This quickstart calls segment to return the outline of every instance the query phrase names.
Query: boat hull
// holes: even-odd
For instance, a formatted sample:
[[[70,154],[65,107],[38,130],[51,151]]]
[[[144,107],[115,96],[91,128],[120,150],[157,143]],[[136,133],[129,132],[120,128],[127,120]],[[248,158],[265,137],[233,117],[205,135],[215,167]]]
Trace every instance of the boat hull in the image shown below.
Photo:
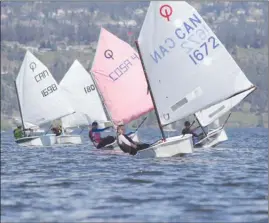
[[[159,158],[172,157],[179,156],[184,154],[188,154],[193,152],[193,146],[192,135],[190,134],[185,134],[187,135],[183,135],[167,138],[165,142],[157,143],[159,144],[154,145],[147,149],[138,151],[136,155],[134,155],[138,158]]]
[[[222,142],[227,141],[228,139],[227,135],[224,129],[220,127],[220,128],[213,130],[209,131],[208,136],[204,138],[198,142],[196,144],[195,142],[195,147],[198,148],[200,147],[205,148],[215,147],[216,146]]]
[[[57,136],[57,144],[82,144],[82,136],[80,135],[59,135],[61,136]]]
[[[16,140],[16,143],[20,146],[30,147],[31,146],[51,146],[55,144],[56,144],[56,135],[54,134],[46,134],[48,135],[34,136],[24,137],[20,139]]]

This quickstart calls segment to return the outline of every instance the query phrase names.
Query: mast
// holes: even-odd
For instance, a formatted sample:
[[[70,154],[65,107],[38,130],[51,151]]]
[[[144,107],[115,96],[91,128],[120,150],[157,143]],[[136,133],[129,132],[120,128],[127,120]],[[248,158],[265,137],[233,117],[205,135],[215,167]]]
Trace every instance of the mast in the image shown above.
[[[106,106],[104,102],[103,96],[101,95],[98,87],[95,80],[94,75],[93,76],[91,71],[89,71],[89,73],[93,81],[98,94],[101,100],[102,105],[104,109],[106,116],[108,120],[109,121],[113,123],[114,124],[112,121],[112,119],[110,113],[106,107]]]
[[[144,73],[147,83],[148,87],[152,100],[156,116],[157,120],[162,136],[162,138],[165,140],[166,139],[161,123],[158,112],[154,98],[151,88],[148,78],[145,67],[142,56],[140,50],[139,46],[138,41],[135,41],[136,46],[138,51],[143,69]]]
[[[22,123],[23,131],[25,137],[25,129],[22,113],[21,106],[19,97],[18,93],[17,84],[16,86],[16,81],[14,81],[14,82],[16,93],[17,98],[19,107],[19,111]]]

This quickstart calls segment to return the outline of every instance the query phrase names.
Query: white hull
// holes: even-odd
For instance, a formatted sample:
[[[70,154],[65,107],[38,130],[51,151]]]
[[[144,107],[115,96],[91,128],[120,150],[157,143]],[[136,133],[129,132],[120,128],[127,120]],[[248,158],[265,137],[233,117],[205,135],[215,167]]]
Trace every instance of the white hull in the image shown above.
[[[24,146],[28,147],[33,146],[51,146],[55,144],[56,144],[56,135],[54,134],[47,134],[47,135],[23,137],[23,138],[16,140],[16,143],[20,146]]]
[[[82,136],[80,135],[59,135],[61,136],[57,136],[57,144],[82,144]]]
[[[193,151],[193,146],[192,135],[190,134],[187,134],[183,136],[183,135],[167,138],[165,142],[162,142],[151,147],[147,149],[138,151],[136,155],[136,157],[141,158],[152,158],[171,157],[178,156],[182,154],[186,154],[194,152]]]
[[[218,144],[227,140],[228,140],[228,138],[225,131],[222,127],[219,128],[214,130],[208,131],[210,132],[206,135],[208,136],[204,138],[195,144],[195,148],[196,147],[208,148],[217,146]]]

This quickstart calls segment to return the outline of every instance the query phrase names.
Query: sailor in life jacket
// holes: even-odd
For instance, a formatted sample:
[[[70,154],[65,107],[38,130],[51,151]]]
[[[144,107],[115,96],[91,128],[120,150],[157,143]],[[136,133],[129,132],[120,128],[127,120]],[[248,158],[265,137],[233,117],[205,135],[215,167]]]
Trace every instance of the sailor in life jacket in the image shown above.
[[[13,130],[14,137],[15,139],[19,139],[23,137],[24,135],[22,128],[22,126],[20,125],[18,126],[17,127],[17,128]]]
[[[62,130],[61,126],[57,127],[52,127],[51,130],[56,136],[58,136],[62,134]]]
[[[101,132],[102,132],[112,127],[112,126],[107,127],[102,129],[98,128],[98,124],[95,120],[92,124],[91,129],[89,132],[89,137],[92,142],[93,142],[94,146],[98,149],[105,147],[105,146],[113,143],[114,141],[115,143],[115,137],[111,136],[107,136],[103,138],[101,136]]]
[[[125,133],[125,128],[123,123],[120,123],[117,128],[117,142],[120,148],[124,153],[129,153],[130,155],[134,155],[138,152],[137,151],[149,148],[150,146],[150,144],[143,143],[139,143],[135,142],[126,134]]]
[[[188,134],[192,134],[193,143],[195,144],[202,139],[203,139],[204,135],[203,133],[198,134],[196,133],[195,132],[196,128],[197,129],[201,127],[199,126],[193,129],[191,129],[191,125],[189,121],[185,121],[184,123],[184,127],[182,131],[182,135]]]
[[[26,128],[28,129],[24,128],[24,130],[21,125],[18,125],[16,129],[13,130],[13,132],[15,139],[19,139],[25,137],[30,137],[33,132],[34,131],[30,128]],[[27,131],[29,132],[26,132]]]

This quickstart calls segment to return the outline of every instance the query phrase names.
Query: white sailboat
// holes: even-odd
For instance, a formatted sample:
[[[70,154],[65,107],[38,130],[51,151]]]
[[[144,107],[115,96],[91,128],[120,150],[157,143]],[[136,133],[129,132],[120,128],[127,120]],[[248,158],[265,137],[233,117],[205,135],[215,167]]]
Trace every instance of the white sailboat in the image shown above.
[[[15,82],[15,86],[18,99],[21,118],[23,130],[24,130],[28,127],[26,123],[30,123],[37,126],[47,123],[75,112],[63,96],[59,86],[46,66],[31,53],[27,50],[18,75]],[[46,135],[32,136],[26,136],[16,140],[16,143],[23,146],[49,146],[56,143],[56,134],[44,134]]]
[[[213,128],[208,130],[208,132],[204,138],[195,144],[195,146],[200,147],[206,148],[210,147],[214,147],[222,142],[223,142],[229,139],[228,138],[224,129],[224,127],[230,115],[228,117],[223,125],[220,125],[219,120],[220,117],[224,115],[228,112],[256,89],[251,82],[248,81],[246,77],[242,78],[242,82],[237,83],[240,85],[244,88],[246,87],[250,89],[245,91],[237,95],[219,103],[208,108],[195,113],[195,116],[199,123],[199,124],[202,128],[207,127],[207,126]]]
[[[63,130],[70,129],[80,127],[82,128],[87,127],[94,121],[96,121],[102,125],[108,121],[100,98],[95,86],[94,82],[89,74],[81,64],[78,60],[75,60],[70,68],[67,72],[64,77],[59,84],[63,90],[64,93],[71,103],[72,107],[73,107],[77,113],[66,116],[61,119],[62,123]],[[58,139],[58,143],[64,143],[68,142],[73,144],[82,143],[82,139],[81,135],[63,134]]]
[[[159,126],[162,132],[163,127],[216,104],[230,99],[255,87],[247,80],[244,74],[224,47],[196,10],[186,2],[166,1],[158,1],[150,3],[137,43],[137,47],[145,67],[145,73],[155,106],[155,110],[157,114]],[[140,151],[137,154],[142,157],[167,157],[177,155],[183,153],[193,152],[192,135],[183,135],[166,139],[163,133],[164,142],[146,150]],[[244,85],[238,84],[244,80]]]

